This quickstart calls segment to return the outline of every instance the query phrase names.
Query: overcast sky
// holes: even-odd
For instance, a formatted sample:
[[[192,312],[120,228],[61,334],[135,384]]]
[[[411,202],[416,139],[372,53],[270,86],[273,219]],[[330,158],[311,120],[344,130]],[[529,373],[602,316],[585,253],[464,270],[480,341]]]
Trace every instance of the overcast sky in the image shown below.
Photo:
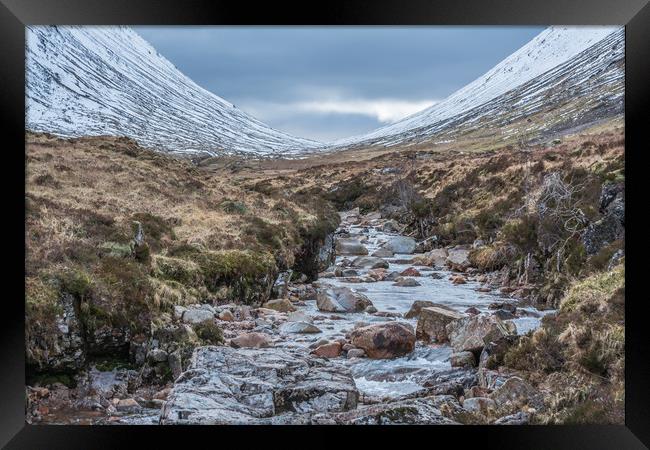
[[[203,27],[192,26],[173,27],[146,26],[133,28],[179,69],[200,85],[275,128],[303,137],[324,141],[360,134],[400,119],[439,101],[478,77],[542,31],[543,27]]]

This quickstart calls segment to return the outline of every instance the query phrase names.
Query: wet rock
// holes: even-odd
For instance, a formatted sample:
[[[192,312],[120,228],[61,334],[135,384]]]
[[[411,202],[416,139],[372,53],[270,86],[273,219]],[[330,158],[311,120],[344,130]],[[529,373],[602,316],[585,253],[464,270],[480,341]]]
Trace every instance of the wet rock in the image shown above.
[[[408,324],[397,322],[389,322],[385,323],[358,328],[353,331],[350,336],[351,343],[356,347],[363,349],[370,358],[375,359],[382,359],[398,357],[412,352],[415,345],[415,333],[412,326]]]
[[[439,273],[435,272],[431,274],[430,277],[434,279],[443,279],[444,277],[445,276]]]
[[[240,424],[303,423],[312,415],[319,413],[337,413],[354,409],[357,405],[359,394],[348,368],[334,362],[308,356],[303,351],[288,349],[233,349],[226,347],[200,347],[195,350],[188,369],[176,382],[161,412],[160,424]]]
[[[419,277],[422,275],[421,274],[418,270],[413,267],[409,267],[400,273],[401,276],[408,277]]]
[[[310,353],[316,356],[326,358],[333,358],[337,357],[341,354],[342,350],[342,345],[338,342],[333,342],[331,343],[325,344],[318,347],[311,351]]]
[[[448,250],[448,255],[446,259],[446,265],[450,267],[453,270],[463,272],[469,268],[471,264],[469,260],[469,256],[470,250],[462,248],[453,248]]]
[[[377,308],[372,305],[370,306],[368,306],[365,311],[370,314],[376,313],[378,312]]]
[[[450,358],[450,363],[452,367],[476,367],[476,358],[472,352],[459,352],[457,353],[453,353]]]
[[[385,259],[369,256],[364,257],[358,257],[353,260],[352,265],[353,267],[360,268],[378,269],[381,268],[387,269],[389,267],[389,263]]]
[[[266,302],[262,307],[270,309],[280,312],[291,312],[296,310],[296,307],[292,304],[290,300],[286,298],[281,299],[276,299]]]
[[[409,310],[404,316],[407,319],[420,317],[419,316],[422,308],[424,307],[443,306],[433,302],[424,300],[415,300]]]
[[[502,309],[498,309],[492,314],[502,320],[508,320],[512,319],[516,317],[513,313]]]
[[[395,253],[391,250],[387,248],[379,248],[371,254],[371,256],[376,257],[386,258],[387,257],[393,257]]]
[[[352,269],[344,269],[346,270],[342,270],[342,276],[345,277],[355,277],[359,275],[359,274],[356,270]]]
[[[336,253],[339,255],[368,255],[368,251],[366,247],[357,240],[355,239],[348,239],[340,238],[336,240]]]
[[[364,295],[353,291],[346,287],[330,287],[319,290],[317,296],[317,306],[319,310],[329,312],[360,312],[365,310],[368,306],[372,306],[372,302]]]
[[[465,311],[466,314],[475,315],[480,314],[480,310],[479,310],[475,307],[469,307],[471,308],[467,308]]]
[[[413,263],[418,265],[422,265],[443,268],[446,264],[448,254],[447,249],[441,248],[439,249],[434,249],[427,252],[422,255],[417,256],[413,259]]]
[[[446,326],[455,321],[462,319],[464,315],[451,309],[441,305],[441,306],[424,307],[420,310],[420,314],[418,318],[416,335],[419,340],[440,342],[448,342],[448,334]]]
[[[404,287],[412,287],[421,286],[421,284],[416,280],[412,278],[401,278],[403,279],[398,279],[393,285],[393,286]]]
[[[451,277],[451,280],[454,285],[465,284],[467,283],[467,280],[465,278],[465,277],[458,275]]]
[[[489,305],[488,308],[497,310],[499,309],[507,311],[513,313],[515,313],[517,308],[514,304],[506,302],[494,302]]]
[[[402,254],[410,254],[414,253],[416,246],[416,241],[412,238],[404,236],[394,236],[389,239],[382,247],[387,249],[395,253]]]
[[[410,424],[415,425],[445,425],[458,424],[458,422],[444,416],[442,410],[443,404],[438,397],[424,397],[386,403],[382,403],[361,407],[349,412],[330,414],[322,414],[316,415],[311,419],[312,424],[370,425]]]
[[[291,312],[287,317],[287,321],[290,322],[303,322],[312,323],[313,321],[312,317],[308,315],[301,311]]]
[[[372,269],[368,271],[368,276],[372,278],[376,281],[383,281],[387,275],[388,274],[386,269],[380,268],[378,269]]]
[[[485,315],[477,315],[475,316],[470,316],[450,322],[446,327],[446,331],[449,338],[450,344],[455,352],[468,351],[478,353],[482,350],[486,342],[495,341],[504,336],[512,335],[516,333],[516,329],[513,323],[502,321],[495,316]]]
[[[262,333],[254,332],[248,332],[240,335],[230,340],[230,345],[235,348],[265,348],[271,346],[271,342],[268,335]]]
[[[365,358],[366,354],[364,350],[359,348],[352,348],[347,351],[347,357],[348,359],[357,358]]]
[[[460,396],[468,389],[473,386],[478,382],[475,369],[454,368],[446,371],[435,374],[429,377],[423,382],[423,386],[427,388],[437,395],[451,395]]]
[[[288,322],[283,324],[280,328],[281,331],[287,333],[296,333],[303,334],[318,333],[322,332],[321,329],[311,323],[307,322],[297,321],[299,322]]]
[[[390,273],[384,277],[384,281],[394,281],[401,277],[400,276],[398,272],[394,271]]]

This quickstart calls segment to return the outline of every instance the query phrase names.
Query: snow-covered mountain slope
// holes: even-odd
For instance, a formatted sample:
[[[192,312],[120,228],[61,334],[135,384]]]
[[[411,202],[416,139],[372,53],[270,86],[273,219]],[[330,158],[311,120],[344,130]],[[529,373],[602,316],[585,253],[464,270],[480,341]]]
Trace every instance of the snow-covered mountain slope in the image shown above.
[[[556,126],[563,120],[567,126],[577,125],[581,118],[588,119],[594,108],[622,113],[624,86],[624,29],[619,27],[549,27],[517,51],[505,59],[485,74],[437,104],[395,123],[362,135],[339,140],[325,145],[329,149],[363,146],[416,144],[455,135],[474,127],[499,127],[542,111],[564,108],[551,123],[529,125],[541,128]]]
[[[181,72],[135,32],[127,27],[73,27],[36,26],[27,28],[26,73],[26,128],[35,131],[42,131],[70,137],[85,135],[124,135],[152,148],[177,153],[205,153],[215,155],[223,152],[261,155],[292,154],[303,148],[318,146],[317,142],[299,138],[271,128],[219,97],[199,86]]]

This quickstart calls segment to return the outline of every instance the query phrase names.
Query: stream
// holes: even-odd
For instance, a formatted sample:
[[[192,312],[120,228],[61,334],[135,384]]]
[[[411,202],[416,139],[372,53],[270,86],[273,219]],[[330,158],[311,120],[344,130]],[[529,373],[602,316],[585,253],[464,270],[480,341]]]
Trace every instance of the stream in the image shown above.
[[[422,275],[412,277],[421,285],[409,287],[396,286],[394,281],[361,282],[371,269],[354,268],[359,276],[349,278],[341,277],[321,278],[312,284],[314,288],[332,287],[346,287],[369,297],[377,312],[339,313],[325,312],[318,310],[315,298],[305,300],[295,305],[298,313],[306,315],[321,332],[305,334],[284,332],[281,326],[259,325],[253,330],[269,334],[273,343],[268,352],[283,348],[297,348],[308,352],[324,340],[333,341],[342,339],[357,326],[392,321],[408,322],[415,330],[418,318],[409,319],[403,318],[416,300],[431,301],[464,313],[468,308],[475,308],[481,312],[490,312],[490,304],[506,302],[517,304],[517,316],[509,320],[514,323],[518,334],[524,334],[540,325],[541,316],[552,311],[541,311],[522,304],[517,300],[500,293],[497,287],[478,282],[475,277],[466,274],[466,284],[454,284],[451,279],[459,273],[444,268],[415,265],[408,262],[423,254],[397,254],[384,258],[389,264],[388,272],[400,272],[413,267]],[[418,340],[413,353],[392,359],[346,358],[345,353],[335,359],[349,368],[357,388],[362,397],[379,401],[400,397],[425,389],[423,383],[438,373],[449,371],[452,367],[449,361],[453,351],[448,344],[425,343]],[[49,417],[45,422],[74,424],[93,423],[150,424],[158,423],[160,408],[155,406],[145,407],[144,403],[137,411],[121,413],[117,416],[98,418],[99,412],[63,411]],[[371,255],[390,239],[401,235],[380,231],[378,226],[363,226],[348,222],[344,220],[337,233],[345,233],[361,241]],[[116,382],[114,372],[99,372],[93,369],[91,375],[92,383],[99,385],[95,391],[110,390]],[[337,255],[331,271],[341,264],[345,258],[354,260],[354,256]]]

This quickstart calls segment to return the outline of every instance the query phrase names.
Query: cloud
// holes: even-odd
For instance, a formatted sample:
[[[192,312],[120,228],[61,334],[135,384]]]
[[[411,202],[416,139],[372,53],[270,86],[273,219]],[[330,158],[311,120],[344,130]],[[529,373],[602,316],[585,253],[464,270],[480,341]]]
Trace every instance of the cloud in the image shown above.
[[[392,99],[351,99],[347,100],[341,99],[335,100],[297,102],[293,105],[297,111],[313,113],[340,114],[351,114],[362,115],[372,117],[382,123],[392,123],[431,106],[436,102],[431,100],[415,101]]]

